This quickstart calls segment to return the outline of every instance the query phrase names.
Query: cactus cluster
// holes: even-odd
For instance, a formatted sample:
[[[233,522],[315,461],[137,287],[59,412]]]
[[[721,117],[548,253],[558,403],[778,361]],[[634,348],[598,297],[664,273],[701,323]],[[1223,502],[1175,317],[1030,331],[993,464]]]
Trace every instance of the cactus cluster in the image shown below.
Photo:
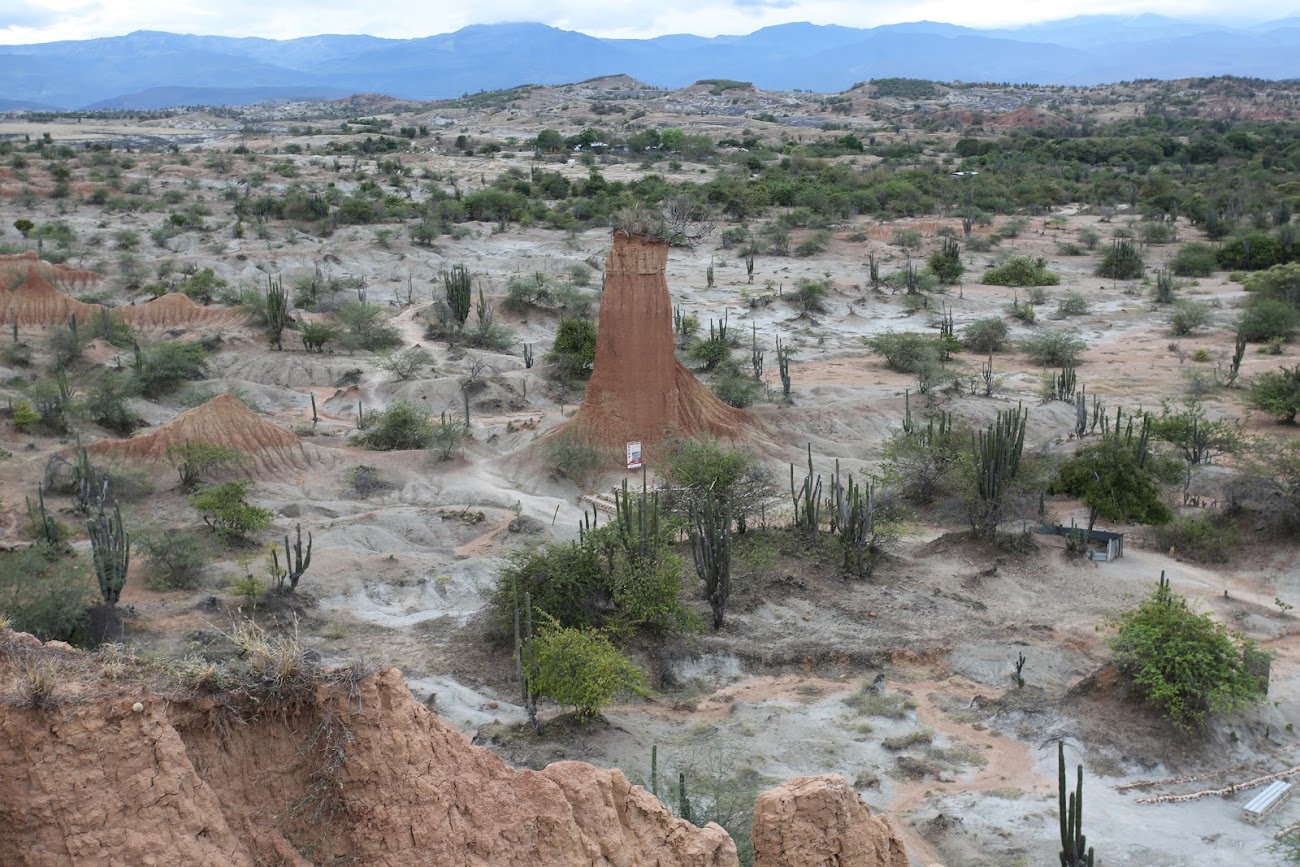
[[[712,608],[715,630],[722,627],[731,587],[731,569],[732,511],[730,502],[707,495],[696,498],[691,510],[690,538],[696,573],[704,583],[706,598]]]
[[[269,341],[278,350],[282,350],[282,334],[288,322],[288,294],[283,287],[282,280],[274,280],[268,276],[266,292],[264,296],[264,310]]]
[[[130,559],[130,539],[123,526],[120,510],[117,506],[111,516],[101,507],[96,516],[87,522],[88,532],[92,549],[92,561],[104,603],[110,606],[116,606],[127,577]]]
[[[976,432],[973,444],[976,478],[976,494],[981,506],[973,520],[973,528],[978,535],[990,536],[995,533],[1001,517],[1001,505],[1018,473],[1022,456],[1027,415],[1018,404],[1014,410],[1000,411],[994,423],[986,430]]]
[[[808,471],[799,488],[795,487],[794,465],[790,463],[790,488],[794,509],[795,527],[810,537],[815,537],[820,525],[820,518],[822,482],[821,476],[814,471],[810,444],[808,444]]]
[[[285,554],[284,567],[280,564],[278,554],[275,548],[271,548],[272,574],[275,579],[277,592],[283,592],[287,589],[290,593],[294,592],[302,576],[310,566],[312,549],[312,536],[309,530],[307,544],[305,549],[302,542],[301,524],[296,526],[296,540],[291,548],[288,533],[283,538]]]
[[[471,304],[471,274],[463,264],[457,264],[442,273],[446,302],[451,313],[457,329],[462,329],[469,316]]]
[[[855,483],[851,472],[841,481],[839,463],[837,459],[827,502],[831,531],[838,539],[842,555],[842,567],[845,573],[859,577],[869,577],[874,567],[874,551],[877,538],[874,503],[874,485],[869,481],[863,484]]]
[[[1095,854],[1093,849],[1086,846],[1086,838],[1082,831],[1082,792],[1083,772],[1082,765],[1079,766],[1075,793],[1068,793],[1063,741],[1058,741],[1058,789],[1060,834],[1062,849],[1060,853],[1061,867],[1093,867]]]

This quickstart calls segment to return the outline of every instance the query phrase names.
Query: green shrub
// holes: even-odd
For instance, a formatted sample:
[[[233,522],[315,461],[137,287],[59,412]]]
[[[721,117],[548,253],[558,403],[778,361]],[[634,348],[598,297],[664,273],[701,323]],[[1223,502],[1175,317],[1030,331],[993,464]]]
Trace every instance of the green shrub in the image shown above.
[[[588,319],[565,319],[560,323],[556,338],[550,350],[545,354],[545,360],[556,368],[563,375],[575,378],[585,378],[590,375],[595,360],[597,339],[597,325]]]
[[[528,594],[533,609],[545,612],[566,627],[584,628],[602,624],[604,617],[605,566],[596,547],[570,541],[551,543],[509,553],[506,566],[499,576],[491,606],[504,633],[512,631],[515,603],[522,605],[524,594]]]
[[[1179,558],[1201,563],[1226,563],[1237,544],[1238,531],[1234,523],[1217,515],[1204,514],[1191,516],[1179,516],[1167,524],[1153,528],[1152,538],[1155,548],[1161,551],[1171,551]]]
[[[716,396],[724,402],[733,407],[744,408],[751,406],[763,393],[763,385],[749,376],[736,372],[727,372],[717,377],[711,384],[712,389]]]
[[[1192,612],[1186,599],[1173,593],[1164,581],[1148,597],[1133,608],[1121,613],[1112,621],[1118,632],[1110,641],[1118,668],[1133,681],[1146,700],[1174,725],[1185,729],[1203,724],[1210,714],[1237,712],[1262,699],[1261,684],[1250,666],[1259,653],[1254,646],[1208,615]]]
[[[729,502],[738,528],[743,532],[749,519],[773,501],[777,488],[773,475],[750,451],[722,445],[717,440],[707,439],[673,440],[664,451],[659,469],[665,490],[661,490],[660,499],[665,509],[685,518],[689,511],[688,497],[711,496],[720,502]]]
[[[888,367],[893,370],[905,373],[913,373],[938,363],[940,349],[938,341],[935,337],[914,332],[898,332],[889,331],[864,339],[872,353],[884,358]]]
[[[1181,277],[1209,277],[1218,269],[1218,262],[1214,248],[1207,244],[1199,242],[1192,242],[1183,245],[1171,259],[1168,265],[1175,275]]]
[[[728,341],[715,336],[704,339],[695,340],[690,344],[687,353],[691,359],[701,365],[705,370],[710,371],[730,366],[732,359],[732,347]]]
[[[391,374],[401,381],[409,380],[421,371],[431,367],[432,359],[431,355],[421,347],[415,346],[398,353],[387,351],[380,353],[376,363],[379,368]]]
[[[1209,326],[1213,321],[1213,311],[1208,305],[1188,300],[1175,301],[1175,309],[1171,317],[1170,323],[1172,332],[1178,336],[1188,335],[1201,328]]]
[[[309,352],[314,351],[319,352],[323,351],[326,345],[338,339],[340,334],[340,329],[332,323],[316,322],[303,322],[300,335],[305,350]]]
[[[605,457],[599,447],[581,435],[575,432],[563,431],[547,439],[545,448],[547,465],[551,467],[560,475],[581,486],[586,484],[605,462]]]
[[[246,495],[251,484],[249,480],[238,480],[204,488],[190,497],[190,503],[201,515],[204,521],[218,535],[228,541],[240,540],[250,534],[260,532],[268,528],[273,520],[273,511],[247,503]]]
[[[167,459],[178,472],[182,491],[191,491],[212,473],[238,465],[243,460],[243,454],[237,449],[206,442],[188,440],[170,445],[166,453]]]
[[[7,619],[11,628],[30,633],[42,640],[71,640],[84,622],[88,606],[98,598],[98,592],[88,567],[76,558],[62,556],[47,544],[37,544],[28,548],[9,552],[0,552],[0,615]]]
[[[407,401],[397,401],[382,411],[370,414],[367,430],[356,438],[358,443],[372,449],[382,451],[426,449],[434,442],[435,425],[428,411]]]
[[[210,556],[207,539],[196,532],[172,529],[160,529],[132,535],[132,540],[144,556],[146,586],[154,590],[187,590],[196,587],[202,571]]]
[[[127,436],[143,424],[142,420],[131,411],[125,401],[136,393],[136,383],[124,373],[109,371],[102,374],[80,400],[79,409],[94,422],[121,436]]]
[[[601,631],[593,629],[574,629],[552,624],[540,628],[531,642],[532,672],[530,682],[533,692],[563,705],[574,707],[579,718],[585,719],[598,716],[602,708],[618,697],[626,694],[641,695],[646,693],[642,673]]]
[[[1264,342],[1278,338],[1289,341],[1300,327],[1300,311],[1290,304],[1277,298],[1253,298],[1238,320],[1237,326],[1240,333],[1250,342]]]
[[[1297,415],[1300,411],[1300,364],[1292,368],[1282,367],[1275,371],[1269,371],[1257,377],[1250,385],[1246,397],[1247,403],[1254,407],[1269,413],[1286,423],[1294,423]]]
[[[207,367],[207,351],[199,343],[184,341],[165,341],[142,350],[139,357],[139,364],[135,374],[140,391],[145,397],[153,399],[172,393],[184,383],[205,378]]]
[[[1060,367],[1077,364],[1079,355],[1088,347],[1086,343],[1075,331],[1055,330],[1043,330],[1027,338],[1022,342],[1021,347],[1034,363],[1046,367]]]
[[[1247,275],[1243,281],[1243,288],[1258,297],[1280,300],[1294,306],[1300,307],[1300,262],[1293,262],[1274,266],[1266,270]]]
[[[1098,276],[1118,280],[1140,279],[1145,271],[1145,263],[1136,246],[1130,240],[1118,239],[1112,243],[1112,247],[1105,255],[1094,272]]]
[[[341,341],[346,348],[376,351],[395,348],[401,345],[402,340],[399,332],[390,322],[386,311],[377,305],[358,302],[351,302],[339,308],[336,314],[345,331]]]
[[[1046,260],[1041,257],[1035,258],[1023,256],[1013,256],[1001,265],[986,271],[981,280],[985,284],[1017,287],[1028,286],[1041,286],[1058,285],[1061,276],[1048,270]]]
[[[1002,318],[994,316],[979,319],[966,325],[963,331],[962,341],[965,347],[971,351],[983,354],[1001,351],[1005,347],[1010,329]]]
[[[798,310],[801,316],[813,313],[819,313],[826,312],[824,302],[829,292],[829,288],[826,281],[808,279],[804,278],[797,281],[793,292],[786,295],[786,299]]]
[[[1057,299],[1057,309],[1055,315],[1058,319],[1072,316],[1087,315],[1090,311],[1090,304],[1085,297],[1076,292],[1068,292]]]

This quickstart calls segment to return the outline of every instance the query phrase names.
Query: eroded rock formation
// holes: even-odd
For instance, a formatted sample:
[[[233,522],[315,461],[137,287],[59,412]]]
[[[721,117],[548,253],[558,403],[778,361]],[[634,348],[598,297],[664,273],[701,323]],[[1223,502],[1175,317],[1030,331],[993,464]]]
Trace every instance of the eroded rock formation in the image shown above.
[[[153,431],[138,434],[126,440],[103,440],[90,447],[91,451],[140,462],[158,463],[167,459],[169,449],[187,441],[215,445],[234,449],[244,456],[244,468],[251,471],[271,473],[290,468],[304,468],[319,457],[318,450],[308,446],[296,435],[254,412],[235,396],[225,393],[215,396],[200,406],[190,409]]]
[[[833,775],[796,777],[760,795],[755,804],[752,838],[755,867],[910,867],[903,843],[887,817],[876,817],[843,777]]]
[[[274,862],[305,867],[337,858],[378,867],[735,867],[735,844],[716,824],[698,828],[673,816],[660,802],[621,774],[574,762],[559,763],[539,772],[514,770],[493,753],[474,747],[412,698],[397,670],[387,670],[353,684],[353,690],[321,687],[314,697],[278,714],[237,721],[217,699],[171,702],[146,691],[88,698],[46,710],[24,710],[0,703],[0,863],[10,867],[125,864],[241,867]]]
[[[640,441],[647,446],[672,437],[689,437],[705,434],[731,438],[740,436],[757,423],[751,414],[723,403],[675,358],[671,301],[665,276],[669,244],[665,241],[616,232],[606,265],[606,280],[600,306],[597,346],[593,374],[579,411],[563,428],[620,451],[626,441]]]

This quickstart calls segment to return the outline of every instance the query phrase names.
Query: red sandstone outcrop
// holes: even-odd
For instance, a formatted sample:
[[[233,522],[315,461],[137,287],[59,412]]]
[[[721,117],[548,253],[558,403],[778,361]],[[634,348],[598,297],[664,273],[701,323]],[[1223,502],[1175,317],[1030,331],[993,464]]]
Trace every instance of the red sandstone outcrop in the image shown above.
[[[747,428],[758,424],[751,414],[724,404],[675,358],[672,324],[672,306],[665,275],[669,246],[666,241],[616,232],[606,265],[606,279],[600,307],[596,355],[591,380],[579,410],[563,429],[579,432],[594,441],[621,450],[625,442],[638,440],[649,446],[665,439],[709,434],[731,438],[743,435]]]
[[[91,446],[90,451],[140,462],[158,463],[167,459],[169,450],[188,441],[231,448],[240,453],[245,468],[257,472],[272,473],[291,468],[304,468],[319,456],[315,447],[309,447],[296,435],[254,412],[236,397],[227,392],[215,396],[200,406],[187,410],[157,429],[122,440],[103,440]]]
[[[287,695],[280,680],[258,701],[248,692],[201,696],[165,695],[129,678],[99,681],[99,661],[54,641],[47,644],[0,628],[0,863],[8,867],[67,867],[71,865],[179,865],[243,867],[272,863],[304,867],[343,859],[370,867],[737,867],[736,845],[715,823],[699,828],[673,816],[661,802],[617,771],[563,761],[539,771],[513,770],[498,756],[469,742],[414,699],[395,668],[364,677],[324,676],[303,680]],[[840,777],[804,777],[759,796],[752,834],[758,867],[907,867],[903,847],[888,820],[874,817]],[[44,708],[20,708],[16,700],[32,670],[43,670],[60,684]]]
[[[901,839],[887,817],[875,817],[845,779],[835,775],[796,777],[760,795],[755,804],[752,838],[755,867],[910,867]]]
[[[622,774],[568,761],[538,772],[513,770],[494,754],[474,746],[413,699],[396,669],[360,681],[355,691],[324,688],[294,711],[236,722],[215,699],[173,703],[145,692],[74,702],[44,712],[0,705],[0,863],[10,867],[129,864],[241,867],[274,862],[305,867],[339,858],[378,867],[735,867],[735,844],[718,825],[699,828],[675,817],[651,794],[630,784]],[[335,768],[331,762],[335,748],[347,757]]]

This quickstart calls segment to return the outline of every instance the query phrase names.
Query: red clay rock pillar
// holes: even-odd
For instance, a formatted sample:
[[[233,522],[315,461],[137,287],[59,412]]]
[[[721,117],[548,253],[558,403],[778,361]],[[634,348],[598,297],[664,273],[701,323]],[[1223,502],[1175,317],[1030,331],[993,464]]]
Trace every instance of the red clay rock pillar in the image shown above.
[[[757,424],[750,413],[726,405],[677,361],[674,352],[672,305],[665,276],[669,244],[662,240],[630,235],[616,231],[606,266],[593,375],[580,408],[563,429],[580,433],[597,443],[621,450],[628,440],[650,445],[666,439],[707,434],[730,438],[742,435],[747,427]]]

